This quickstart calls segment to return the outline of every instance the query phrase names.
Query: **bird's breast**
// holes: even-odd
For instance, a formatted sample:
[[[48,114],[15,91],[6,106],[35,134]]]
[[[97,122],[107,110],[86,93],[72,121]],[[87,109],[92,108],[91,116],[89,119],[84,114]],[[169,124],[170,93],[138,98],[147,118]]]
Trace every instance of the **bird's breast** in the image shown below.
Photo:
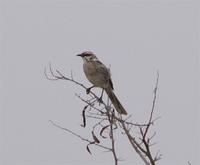
[[[91,63],[84,63],[83,66],[84,72],[87,78],[94,86],[103,88],[107,88],[108,86],[108,85],[105,74],[100,71],[99,70],[97,66],[95,64]]]

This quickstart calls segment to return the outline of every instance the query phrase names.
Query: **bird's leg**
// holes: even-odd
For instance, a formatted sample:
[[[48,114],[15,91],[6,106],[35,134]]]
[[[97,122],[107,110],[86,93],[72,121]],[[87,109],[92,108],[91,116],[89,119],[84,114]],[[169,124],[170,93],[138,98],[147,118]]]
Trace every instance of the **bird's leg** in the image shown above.
[[[103,95],[104,89],[102,87],[102,90],[101,95],[99,99],[99,103],[102,103],[103,102],[102,97],[103,99]]]
[[[92,87],[86,89],[86,94],[89,94],[91,89],[96,86],[92,86]]]

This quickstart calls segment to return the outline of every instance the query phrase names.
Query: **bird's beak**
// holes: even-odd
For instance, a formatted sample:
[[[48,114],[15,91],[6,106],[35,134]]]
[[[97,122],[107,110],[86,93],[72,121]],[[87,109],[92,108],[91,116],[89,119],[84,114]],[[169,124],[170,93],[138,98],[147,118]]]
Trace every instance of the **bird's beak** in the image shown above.
[[[82,54],[78,54],[76,55],[82,57]]]

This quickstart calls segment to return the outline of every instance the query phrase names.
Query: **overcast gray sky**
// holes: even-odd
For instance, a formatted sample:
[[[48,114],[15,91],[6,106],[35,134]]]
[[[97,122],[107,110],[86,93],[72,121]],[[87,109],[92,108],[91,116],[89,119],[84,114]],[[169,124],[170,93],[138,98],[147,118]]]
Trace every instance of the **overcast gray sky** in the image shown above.
[[[142,122],[148,117],[153,95],[152,91],[154,87],[157,68],[160,73],[160,78],[157,103],[155,116],[161,116],[154,128],[157,132],[155,139],[157,143],[154,147],[155,152],[159,148],[164,157],[157,164],[164,165],[186,165],[188,160],[193,165],[200,165],[199,138],[199,78],[199,64],[198,60],[199,48],[199,1],[178,0],[83,0],[1,0],[0,29],[1,34],[0,55],[1,68],[0,87],[1,106],[0,113],[0,165],[84,165],[113,164],[113,159],[111,155],[100,150],[96,150],[92,157],[85,149],[85,144],[76,138],[52,126],[48,120],[53,120],[61,125],[80,133],[85,137],[89,137],[89,132],[81,127],[81,111],[84,105],[75,97],[74,93],[85,93],[79,87],[67,82],[54,82],[46,80],[43,73],[44,67],[50,62],[69,76],[72,69],[74,77],[78,80],[90,86],[82,71],[82,60],[76,57],[76,54],[86,50],[91,50],[108,66],[110,65],[116,93],[129,113],[133,115],[136,122]],[[135,164],[139,165],[143,164],[138,156],[130,150],[124,140],[119,139],[123,144],[120,148],[120,155],[123,160],[120,164],[125,165]]]

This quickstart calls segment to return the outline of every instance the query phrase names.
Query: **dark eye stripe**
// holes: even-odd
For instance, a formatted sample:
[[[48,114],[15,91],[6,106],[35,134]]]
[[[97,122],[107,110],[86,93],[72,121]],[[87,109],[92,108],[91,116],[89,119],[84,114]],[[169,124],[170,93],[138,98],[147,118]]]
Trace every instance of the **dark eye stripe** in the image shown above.
[[[85,51],[87,52],[83,52],[82,55],[85,56],[89,56],[93,55],[93,53],[89,51]]]
[[[83,56],[91,56],[91,54],[83,53]]]

